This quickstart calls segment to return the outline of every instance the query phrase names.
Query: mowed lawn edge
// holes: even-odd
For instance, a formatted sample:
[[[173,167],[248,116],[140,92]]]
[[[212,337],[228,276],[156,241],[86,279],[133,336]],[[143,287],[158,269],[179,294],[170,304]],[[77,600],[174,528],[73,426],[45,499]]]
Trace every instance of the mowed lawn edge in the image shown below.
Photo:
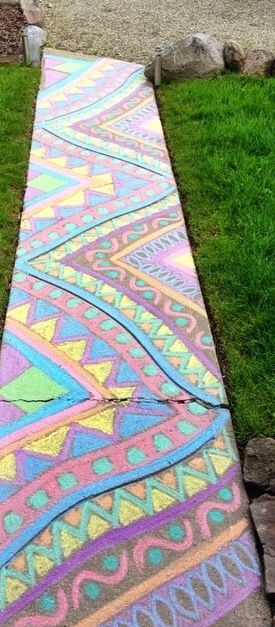
[[[35,104],[35,98],[38,90],[40,74],[38,69],[16,65],[12,66],[2,65],[0,69],[0,339],[2,334],[9,292],[9,286],[11,279],[18,237],[22,205],[25,188]]]
[[[252,436],[275,436],[275,388],[274,374],[275,330],[274,326],[275,224],[275,78],[266,79],[228,75],[208,80],[189,80],[164,84],[156,92],[167,142],[183,203],[183,208],[192,245],[194,257],[209,315],[232,412],[235,431],[240,446]]]

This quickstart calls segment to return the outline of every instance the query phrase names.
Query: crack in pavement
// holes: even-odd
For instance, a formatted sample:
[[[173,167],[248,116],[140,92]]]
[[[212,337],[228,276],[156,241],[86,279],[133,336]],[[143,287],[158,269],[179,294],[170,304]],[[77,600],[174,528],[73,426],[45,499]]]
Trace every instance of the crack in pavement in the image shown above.
[[[136,399],[130,397],[114,398],[100,397],[102,398],[90,397],[91,399],[100,403],[118,404],[134,403],[138,404],[142,403],[143,404],[147,403],[149,405],[155,404],[166,405],[187,405],[195,402],[208,409],[229,409],[229,405],[226,403],[222,403],[215,405],[204,401],[195,396],[187,399],[159,399],[154,397],[150,398],[146,398],[140,397]],[[23,398],[11,399],[1,399],[1,402],[9,404],[10,403],[24,402],[25,403],[46,403],[64,398],[64,396],[60,397],[54,397],[39,399],[27,399]]]

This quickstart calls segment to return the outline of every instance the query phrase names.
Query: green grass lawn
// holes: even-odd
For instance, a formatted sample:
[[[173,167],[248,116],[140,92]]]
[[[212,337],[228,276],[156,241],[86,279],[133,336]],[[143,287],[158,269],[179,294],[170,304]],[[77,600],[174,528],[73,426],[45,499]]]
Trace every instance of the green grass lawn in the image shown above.
[[[8,295],[8,288],[11,278],[18,233],[20,214],[24,191],[30,144],[35,97],[39,81],[39,73],[37,69],[20,66],[0,66],[0,337],[3,325]]]
[[[230,75],[209,80],[192,80],[163,84],[157,92],[167,140],[180,190],[195,259],[219,354],[233,416],[236,434],[241,446],[250,436],[275,436],[275,382],[272,378],[272,363],[274,372],[275,339],[274,316],[274,289],[275,265],[274,260],[275,236],[275,79],[247,78]]]

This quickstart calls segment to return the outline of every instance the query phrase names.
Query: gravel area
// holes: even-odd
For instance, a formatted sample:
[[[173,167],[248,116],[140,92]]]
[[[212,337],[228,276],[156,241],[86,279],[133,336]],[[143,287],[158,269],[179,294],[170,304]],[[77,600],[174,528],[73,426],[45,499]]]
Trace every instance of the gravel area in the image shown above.
[[[191,0],[39,0],[48,34],[48,45],[56,48],[91,54],[115,57],[143,63],[157,46],[170,42],[191,32],[206,32],[221,39],[235,38],[246,46],[265,47],[275,51],[275,0]]]

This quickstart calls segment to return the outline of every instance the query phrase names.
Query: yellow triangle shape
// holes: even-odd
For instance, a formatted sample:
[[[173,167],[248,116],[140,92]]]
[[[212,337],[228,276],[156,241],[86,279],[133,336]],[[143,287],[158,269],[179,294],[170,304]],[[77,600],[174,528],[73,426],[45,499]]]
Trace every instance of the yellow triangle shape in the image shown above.
[[[53,164],[56,164],[62,167],[66,167],[67,157],[56,157],[54,158],[49,159],[55,163]]]
[[[63,426],[56,431],[33,442],[25,447],[25,450],[29,450],[44,454],[57,455],[59,454],[61,450],[69,428],[68,426]]]
[[[36,157],[40,157],[40,158],[44,157],[45,151],[44,147],[40,148],[34,150],[32,147],[32,152]]]
[[[64,266],[62,269],[62,278],[66,280],[70,279],[71,277],[75,276],[75,271],[74,269],[67,266]],[[60,272],[58,272],[57,277],[59,273]]]
[[[82,359],[86,346],[86,341],[84,340],[78,340],[80,341],[70,342],[66,342],[58,345],[58,348],[72,359],[75,361],[79,361]]]
[[[184,344],[178,339],[172,344],[172,345],[169,350],[172,354],[173,352],[182,353],[182,351],[186,351],[186,348]]]
[[[101,186],[96,189],[92,190],[95,191],[97,191],[101,193],[110,195],[114,194],[114,186],[112,184],[108,184],[110,185]]]
[[[31,305],[27,303],[10,310],[8,312],[9,317],[23,323],[26,323],[30,306]]]
[[[94,539],[99,536],[103,534],[110,526],[110,524],[105,520],[94,514],[92,514],[89,521],[87,528],[87,532],[90,539]]]
[[[27,590],[27,586],[23,583],[17,579],[14,579],[10,577],[6,577],[6,599],[7,603],[10,603],[16,600]]]
[[[229,458],[223,456],[219,456],[211,453],[209,453],[209,457],[217,474],[219,475],[223,475],[226,470],[232,465],[232,460]]]
[[[84,192],[81,191],[71,196],[58,204],[58,206],[73,206],[82,205],[84,201]]]
[[[66,530],[62,530],[60,534],[60,542],[62,549],[64,557],[68,557],[70,555],[82,546],[83,542],[77,538],[76,538],[70,534]]]
[[[176,499],[159,490],[153,488],[152,493],[152,500],[154,511],[157,512],[161,511],[176,502]]]
[[[124,525],[128,524],[145,516],[145,513],[141,508],[134,504],[124,499],[121,499],[119,507],[119,516],[120,522]]]
[[[184,478],[184,482],[186,493],[189,497],[197,493],[201,490],[206,487],[207,483],[203,480],[199,478],[193,476],[189,476],[187,474]]]
[[[7,480],[13,480],[16,474],[16,462],[14,454],[13,455],[12,453],[8,455],[3,457],[0,461],[0,477]]]
[[[107,362],[102,362],[98,364],[89,364],[84,366],[85,370],[89,372],[102,384],[104,383],[110,373],[111,369],[112,369],[113,363],[112,361],[105,361]]]
[[[133,393],[135,389],[135,387],[129,388],[131,387],[113,387],[109,390],[118,398],[124,398],[132,396]]]
[[[89,166],[80,166],[73,168],[72,172],[80,175],[87,176],[88,176],[89,170]]]
[[[47,207],[37,212],[34,217],[37,218],[37,217],[42,218],[53,218],[56,216],[52,207]]]
[[[120,307],[124,309],[126,307],[133,307],[133,301],[131,299],[124,295],[121,299],[120,303]]]
[[[194,368],[196,369],[201,367],[201,364],[199,360],[193,355],[192,355],[188,363],[188,368]]]
[[[57,318],[56,318],[36,323],[31,327],[33,331],[45,339],[50,342],[54,336],[56,324],[57,322]]]
[[[204,376],[204,380],[203,378],[204,383],[208,385],[214,384],[218,381],[217,380],[215,377],[211,372],[207,371]]]
[[[31,231],[31,228],[30,221],[26,219],[22,219],[21,226],[22,230],[26,230]]]
[[[108,409],[101,412],[86,419],[77,422],[82,425],[94,429],[104,432],[102,433],[113,434],[113,425],[114,419],[115,409]]]
[[[33,557],[33,561],[35,569],[39,575],[41,577],[45,575],[50,571],[52,567],[54,562],[47,557],[42,555],[34,555]]]
[[[173,332],[165,325],[161,325],[161,326],[158,330],[157,334],[158,336],[162,336],[164,335],[166,336],[173,335]],[[179,340],[175,340],[180,343],[179,344],[181,347],[181,342]]]

